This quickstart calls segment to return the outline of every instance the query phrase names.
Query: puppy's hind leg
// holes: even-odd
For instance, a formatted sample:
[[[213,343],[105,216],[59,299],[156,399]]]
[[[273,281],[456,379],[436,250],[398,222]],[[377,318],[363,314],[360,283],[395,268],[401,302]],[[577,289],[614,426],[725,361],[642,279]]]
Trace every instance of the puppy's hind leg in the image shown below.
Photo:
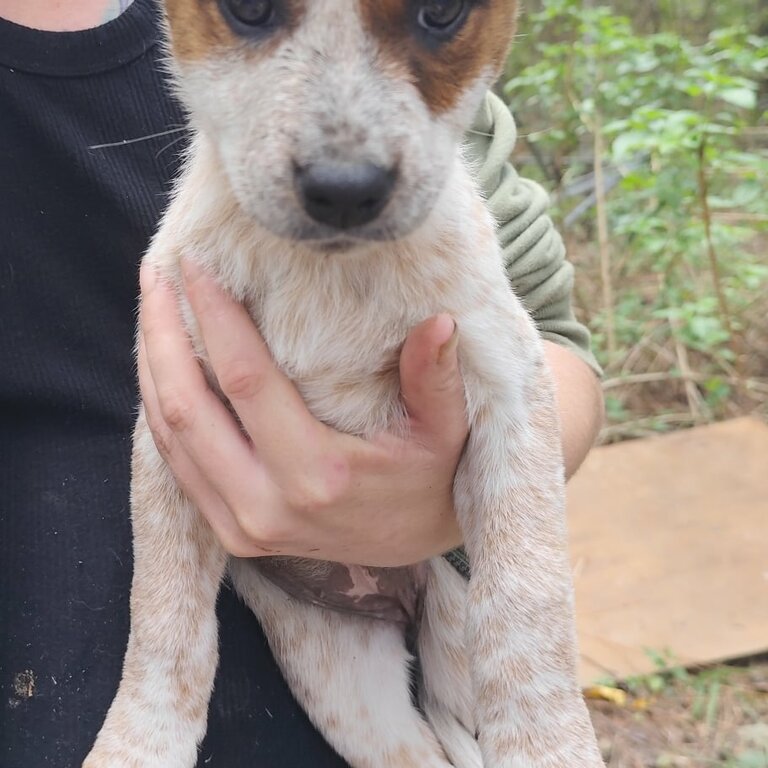
[[[420,702],[427,719],[451,762],[458,768],[482,768],[483,760],[475,734],[476,730],[473,689],[465,640],[465,625],[467,582],[444,557],[430,560],[427,576],[423,615],[418,635],[418,650],[421,666]]]
[[[385,621],[336,612],[294,600],[259,573],[254,563],[233,560],[230,567],[234,587],[261,622],[276,659],[297,700],[332,747],[354,768],[450,768],[451,764],[446,758],[433,733],[411,701],[410,661],[402,628]]]

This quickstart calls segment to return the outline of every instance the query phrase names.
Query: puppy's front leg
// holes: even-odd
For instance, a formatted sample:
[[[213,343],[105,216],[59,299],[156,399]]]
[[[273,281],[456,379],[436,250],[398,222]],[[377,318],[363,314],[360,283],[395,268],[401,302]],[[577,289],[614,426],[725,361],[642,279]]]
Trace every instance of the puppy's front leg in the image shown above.
[[[520,329],[516,347],[501,342],[492,349],[475,341],[467,356],[475,356],[477,379],[468,373],[468,403],[474,411],[470,436],[455,483],[455,501],[473,571],[468,590],[467,621],[468,652],[477,702],[476,720],[485,768],[596,768],[603,765],[576,676],[576,648],[571,575],[567,549],[564,503],[564,476],[553,392],[533,330],[519,314],[506,322],[508,336]],[[502,328],[484,338],[504,339]],[[507,372],[511,385],[504,385],[503,371]],[[472,336],[471,322],[464,329]]]
[[[134,436],[132,506],[134,542],[134,572],[131,599],[131,629],[120,686],[94,747],[82,768],[193,768],[197,760],[197,747],[205,732],[208,705],[218,659],[215,602],[227,558],[203,519],[181,494],[153,442],[142,409]]]

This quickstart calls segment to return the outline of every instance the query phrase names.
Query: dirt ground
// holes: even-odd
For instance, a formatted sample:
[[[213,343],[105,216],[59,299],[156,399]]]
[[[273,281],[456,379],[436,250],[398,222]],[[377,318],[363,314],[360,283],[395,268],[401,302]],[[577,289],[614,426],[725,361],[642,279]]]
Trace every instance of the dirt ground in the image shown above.
[[[710,768],[717,765],[726,768],[768,768],[768,657],[736,666],[716,666],[692,673],[681,669],[628,681],[619,686],[593,690],[591,695],[619,699],[610,701],[598,698],[589,700],[590,710],[608,768]]]

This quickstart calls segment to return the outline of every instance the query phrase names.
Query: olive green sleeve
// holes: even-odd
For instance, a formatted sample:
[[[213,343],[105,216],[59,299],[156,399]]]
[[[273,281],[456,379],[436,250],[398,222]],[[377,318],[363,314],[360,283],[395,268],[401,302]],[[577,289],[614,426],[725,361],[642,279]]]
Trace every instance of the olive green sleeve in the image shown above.
[[[600,375],[600,368],[590,348],[590,335],[586,327],[575,319],[572,308],[573,266],[566,260],[564,243],[548,215],[549,198],[541,186],[519,176],[509,161],[517,136],[513,118],[505,104],[493,94],[488,94],[471,130],[466,136],[465,147],[466,156],[498,225],[498,234],[504,255],[506,269],[512,286],[533,317],[543,337],[568,348]]]

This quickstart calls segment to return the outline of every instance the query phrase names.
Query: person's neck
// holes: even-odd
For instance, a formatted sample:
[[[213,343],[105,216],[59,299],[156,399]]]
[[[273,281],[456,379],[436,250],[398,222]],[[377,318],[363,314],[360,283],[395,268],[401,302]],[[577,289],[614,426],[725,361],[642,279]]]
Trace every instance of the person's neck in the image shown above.
[[[109,19],[110,10],[114,3],[109,0],[0,0],[0,17],[20,25],[35,29],[54,31],[76,31],[98,26]]]

